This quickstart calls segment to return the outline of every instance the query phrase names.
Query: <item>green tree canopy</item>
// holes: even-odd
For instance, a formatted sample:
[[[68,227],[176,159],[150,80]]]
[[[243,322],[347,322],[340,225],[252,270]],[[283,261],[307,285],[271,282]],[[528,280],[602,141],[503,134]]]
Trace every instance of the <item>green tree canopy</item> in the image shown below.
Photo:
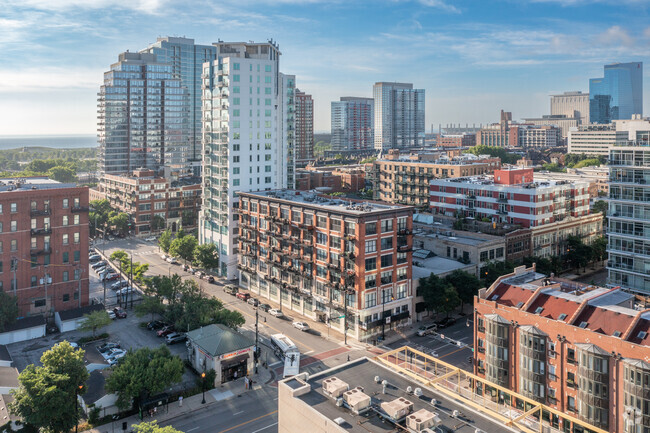
[[[474,300],[474,296],[478,294],[478,290],[482,287],[481,281],[476,276],[460,270],[456,270],[445,277],[445,280],[456,289],[458,295],[461,302],[461,308],[465,304],[472,304]]]
[[[4,330],[6,326],[14,323],[19,314],[19,308],[17,304],[17,299],[16,297],[5,292],[0,292],[0,332]]]
[[[164,427],[158,426],[157,421],[152,421],[150,422],[143,422],[139,424],[135,424],[131,427],[133,427],[133,433],[184,433],[178,430],[177,430],[171,426],[166,426]]]
[[[85,332],[92,331],[92,336],[95,337],[97,330],[109,325],[112,321],[108,314],[105,310],[97,310],[99,311],[94,311],[83,316],[84,320],[80,323],[79,328],[80,330]]]
[[[59,182],[67,183],[71,183],[77,181],[76,170],[68,166],[54,166],[47,171],[47,176],[51,179],[53,179]]]
[[[158,243],[160,247],[165,253],[169,252],[169,249],[171,245],[172,237],[171,231],[172,230],[168,229],[164,231],[163,231],[158,240]]]
[[[130,218],[128,214],[122,212],[120,213],[112,212],[109,218],[108,222],[110,226],[116,228],[114,229],[123,234],[126,234],[128,230],[128,226]]]
[[[173,384],[181,381],[184,370],[183,361],[177,356],[173,356],[166,345],[153,349],[146,347],[128,353],[114,369],[106,381],[106,389],[117,394],[118,398],[116,404],[122,410],[128,409],[132,406],[132,402],[142,396],[150,396],[161,392]]]
[[[152,231],[156,231],[161,229],[165,227],[165,219],[162,217],[158,215],[154,215],[151,221],[151,229]]]
[[[480,275],[483,287],[488,287],[501,276],[512,273],[515,267],[513,263],[506,261],[502,262],[498,261],[494,261],[486,263],[481,269]]]
[[[194,252],[194,260],[197,265],[202,268],[207,270],[215,268],[219,266],[219,257],[216,245],[212,243],[205,243],[207,244],[197,245]]]
[[[421,278],[419,281],[419,289],[422,294],[424,302],[426,303],[428,309],[437,313],[445,312],[445,307],[444,305],[446,289],[451,286],[448,282],[431,273],[429,277]]]
[[[110,256],[110,260],[120,263],[121,262],[127,261],[131,260],[129,255],[126,251],[117,249]]]
[[[595,201],[592,208],[592,212],[595,213],[600,212],[604,215],[607,215],[608,209],[608,204],[606,201],[602,200],[599,200]]]
[[[482,145],[477,145],[467,150],[466,153],[471,153],[477,156],[482,155],[489,155],[493,157],[500,157],[502,164],[514,164],[521,158],[517,155],[508,153],[506,149],[501,147],[490,146]]]
[[[195,237],[190,235],[186,235],[181,238],[177,237],[177,238],[173,240],[170,246],[169,253],[174,256],[180,257],[186,261],[192,261],[194,257],[194,252],[196,248],[198,243]]]

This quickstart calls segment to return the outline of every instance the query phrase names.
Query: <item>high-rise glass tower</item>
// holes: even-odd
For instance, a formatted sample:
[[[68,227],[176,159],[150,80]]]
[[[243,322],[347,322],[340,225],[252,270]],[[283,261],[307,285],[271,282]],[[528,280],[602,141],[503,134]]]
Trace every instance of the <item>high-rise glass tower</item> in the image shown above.
[[[280,51],[275,43],[216,43],[217,59],[203,65],[203,204],[200,220],[199,243],[213,243],[217,245],[219,252],[221,274],[231,279],[237,277],[237,221],[234,212],[239,203],[238,192],[293,188],[295,164],[294,155],[295,123],[295,76],[279,73]]]
[[[590,123],[609,123],[613,120],[622,119],[630,119],[633,114],[643,114],[643,83],[642,62],[634,62],[630,63],[617,63],[604,66],[604,77],[590,79],[589,107]]]
[[[424,145],[425,131],[425,89],[413,89],[413,85],[409,83],[398,83],[378,82],[373,86],[374,106],[374,137],[375,149],[381,150],[395,148],[415,147]]]
[[[607,266],[609,277],[609,284],[629,289],[646,294],[650,294],[650,147],[643,140],[636,143],[632,142],[626,145],[614,146],[610,149],[609,166],[609,179],[608,256]]]
[[[314,142],[314,133],[313,100],[311,95],[296,89],[295,92],[295,145],[295,159],[303,165],[313,158]]]
[[[102,173],[128,173],[138,168],[147,168],[159,172],[164,166],[183,171],[187,169],[187,156],[189,148],[187,106],[188,94],[178,78],[174,78],[171,66],[159,62],[154,54],[125,52],[119,55],[119,59],[104,75],[104,82],[98,95],[98,118],[99,168]]]
[[[335,101],[331,102],[331,138],[332,150],[339,151],[359,151],[370,150],[374,148],[373,132],[374,118],[374,100],[371,98],[353,97],[341,97],[339,101]]]
[[[217,49],[214,45],[196,45],[193,39],[174,37],[162,37],[140,52],[155,54],[159,62],[168,64],[171,68],[173,77],[179,79],[188,92],[189,97],[187,109],[188,113],[188,135],[189,145],[188,162],[194,175],[200,175],[201,165],[202,136],[201,129],[202,125],[201,118],[201,78],[203,63],[215,60]]]

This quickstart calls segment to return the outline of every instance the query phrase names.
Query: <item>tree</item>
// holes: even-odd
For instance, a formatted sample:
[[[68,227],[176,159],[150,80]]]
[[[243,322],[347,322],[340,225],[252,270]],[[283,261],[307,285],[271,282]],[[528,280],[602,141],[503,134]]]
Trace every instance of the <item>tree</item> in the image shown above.
[[[482,155],[488,155],[494,157],[500,157],[502,164],[515,164],[520,157],[517,155],[508,153],[504,148],[500,147],[481,145],[477,145],[467,150],[466,153],[471,153],[477,156]]]
[[[124,213],[117,213],[113,212],[109,219],[109,225],[115,228],[115,230],[122,234],[126,234],[128,230],[129,222],[130,219],[128,214]]]
[[[442,312],[443,310],[442,305],[444,301],[444,296],[445,290],[449,285],[446,281],[431,273],[429,277],[419,279],[420,291],[422,293],[423,299],[426,304],[428,309],[437,313]]]
[[[151,315],[151,320],[153,320],[156,315],[161,315],[165,313],[166,309],[165,305],[160,301],[162,300],[154,296],[145,296],[140,304],[135,307],[135,312],[138,317],[142,317],[149,314]]]
[[[474,296],[478,294],[478,290],[482,287],[481,281],[475,276],[464,271],[456,270],[445,277],[445,280],[456,289],[458,295],[461,303],[461,312],[463,309],[465,304],[473,304]]]
[[[165,219],[162,217],[158,215],[154,215],[154,216],[151,221],[151,229],[152,231],[156,231],[161,229],[165,227]]]
[[[207,270],[215,268],[219,266],[219,257],[216,245],[212,243],[205,243],[207,244],[197,245],[194,252],[194,260],[197,265],[202,268]]]
[[[172,234],[171,236],[171,231],[167,228],[160,236],[158,240],[158,243],[160,247],[165,253],[169,252],[169,247],[170,249]]]
[[[132,271],[132,276],[134,281],[139,282],[139,283],[143,281],[144,275],[148,270],[149,268],[149,264],[145,263],[144,264],[137,262],[133,264],[134,269]]]
[[[158,426],[157,421],[152,421],[150,422],[143,422],[139,424],[135,424],[131,427],[133,427],[133,433],[184,433],[178,430],[177,430],[171,426],[166,426],[164,427]]]
[[[110,260],[116,262],[120,263],[125,261],[129,261],[129,255],[123,250],[115,250],[110,256]]]
[[[94,339],[97,330],[109,325],[112,321],[108,314],[105,310],[99,310],[83,315],[84,319],[79,326],[79,330],[86,332],[91,330]]]
[[[123,410],[129,409],[135,399],[151,396],[161,392],[173,384],[181,381],[184,370],[183,361],[177,356],[173,356],[166,345],[153,349],[146,347],[133,351],[129,351],[119,364],[114,368],[112,373],[106,381],[106,389],[110,392],[117,393],[117,407]]]
[[[0,292],[0,332],[4,330],[7,325],[14,323],[19,314],[19,308],[17,304],[17,297],[16,297],[4,292]]]
[[[10,409],[13,414],[21,417],[25,423],[39,429],[52,433],[67,432],[78,422],[75,394],[82,394],[86,391],[83,386],[89,375],[84,363],[84,350],[75,350],[67,341],[63,341],[44,353],[41,358],[42,366],[28,365],[19,376],[20,387],[12,392],[15,401],[10,404]]]
[[[441,305],[440,310],[448,316],[454,310],[461,304],[461,300],[455,287],[451,285],[447,285],[444,289],[442,296],[443,296],[443,301]]]
[[[179,239],[181,239],[186,236],[186,235],[182,227],[181,227],[176,234],[176,238]]]
[[[605,236],[600,236],[599,238],[595,239],[591,245],[592,251],[592,259],[595,261],[601,261],[605,259],[607,255],[607,240]]]
[[[198,243],[196,237],[188,235],[181,238],[177,238],[172,241],[169,251],[171,255],[180,257],[186,261],[192,261],[194,257],[194,252],[196,247]]]
[[[109,201],[105,199],[100,200],[94,200],[90,202],[90,208],[92,209],[89,213],[89,221],[91,230],[93,235],[96,235],[96,229],[100,227],[105,227],[108,222],[109,213],[111,212],[111,206]],[[95,222],[98,225],[95,228]]]
[[[77,179],[76,172],[73,168],[66,166],[54,166],[47,171],[47,176],[50,178],[55,180],[59,182],[68,183],[75,182]]]
[[[486,263],[486,265],[481,268],[480,274],[482,283],[484,287],[488,287],[501,276],[512,273],[514,270],[515,265],[507,261],[504,262],[494,261]]]

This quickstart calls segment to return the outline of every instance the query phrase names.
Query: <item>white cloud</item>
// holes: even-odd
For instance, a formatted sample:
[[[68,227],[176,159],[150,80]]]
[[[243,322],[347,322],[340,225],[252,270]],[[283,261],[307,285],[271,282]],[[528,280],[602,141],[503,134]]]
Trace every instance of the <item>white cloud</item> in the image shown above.
[[[69,68],[53,67],[41,67],[37,68],[15,69],[0,69],[0,94],[7,93],[27,93],[40,92],[44,90],[85,89],[94,89],[98,90],[103,78],[103,71],[97,69],[93,69],[76,67]]]
[[[111,9],[109,8],[134,10],[145,13],[156,14],[168,0],[21,0],[12,2],[16,5],[25,8],[32,8],[40,10],[55,11],[65,11],[77,9],[84,9],[88,10],[99,9]]]
[[[418,0],[419,3],[425,6],[440,9],[452,13],[461,13],[460,9],[455,6],[449,2],[442,0]]]
[[[650,38],[650,27],[647,27],[643,32],[643,36],[646,38]]]
[[[596,41],[603,45],[608,46],[619,46],[630,47],[634,46],[634,40],[627,31],[623,29],[619,26],[612,26],[604,32],[600,34],[596,37]]]

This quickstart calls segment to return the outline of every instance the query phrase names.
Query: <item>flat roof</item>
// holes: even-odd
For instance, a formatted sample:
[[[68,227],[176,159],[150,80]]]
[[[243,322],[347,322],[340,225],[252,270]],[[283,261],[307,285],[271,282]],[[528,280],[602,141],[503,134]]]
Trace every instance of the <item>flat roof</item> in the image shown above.
[[[544,179],[536,180],[537,173],[533,175],[535,180],[531,182],[516,184],[495,184],[493,175],[472,176],[440,179],[433,179],[429,182],[432,184],[452,184],[456,183],[480,186],[493,186],[513,189],[511,188],[526,189],[549,188],[557,186],[568,185],[577,185],[581,184],[588,185],[588,182],[582,181]],[[501,170],[508,170],[505,168]]]
[[[495,236],[491,239],[488,239],[480,237],[474,237],[468,232],[463,232],[460,234],[456,231],[450,232],[453,234],[449,234],[450,230],[442,230],[436,233],[434,232],[425,232],[421,230],[416,230],[414,233],[414,238],[425,238],[434,239],[449,240],[464,245],[475,246],[496,241],[501,239],[503,239]]]
[[[290,204],[298,204],[316,207],[336,212],[360,215],[376,212],[383,212],[393,210],[407,210],[413,208],[410,206],[349,199],[344,199],[328,196],[313,192],[293,190],[270,190],[268,191],[246,192],[239,193],[244,197],[285,201]]]
[[[78,186],[73,183],[63,183],[44,177],[29,177],[27,178],[8,178],[0,179],[0,192],[7,192],[19,190],[22,191],[67,188],[74,188]]]
[[[506,431],[517,431],[506,427],[482,414],[472,411],[463,405],[414,381],[387,368],[383,364],[364,358],[322,372],[310,377],[307,382],[311,387],[310,391],[294,398],[301,400],[322,415],[331,420],[341,417],[347,422],[340,427],[348,431],[356,433],[393,432],[401,430],[378,416],[381,403],[390,402],[401,397],[413,403],[412,414],[423,409],[438,415],[441,421],[441,425],[446,427],[446,431],[452,431],[460,433],[474,433],[477,428],[487,432]],[[334,376],[348,384],[350,389],[361,386],[365,394],[371,397],[371,410],[361,415],[356,415],[347,408],[336,406],[335,401],[323,392],[322,384],[324,380]],[[416,387],[422,389],[422,396],[418,397],[405,391],[410,386],[414,391]],[[386,393],[382,393],[382,384],[375,381],[376,376],[387,381]],[[463,415],[458,418],[450,416],[455,409]],[[438,402],[434,407],[431,403],[432,398]]]
[[[454,270],[467,268],[475,266],[471,264],[465,264],[458,261],[438,256],[425,259],[413,259],[412,274],[414,279],[430,276],[431,272],[437,275],[454,271]],[[416,266],[415,262],[419,263]]]

